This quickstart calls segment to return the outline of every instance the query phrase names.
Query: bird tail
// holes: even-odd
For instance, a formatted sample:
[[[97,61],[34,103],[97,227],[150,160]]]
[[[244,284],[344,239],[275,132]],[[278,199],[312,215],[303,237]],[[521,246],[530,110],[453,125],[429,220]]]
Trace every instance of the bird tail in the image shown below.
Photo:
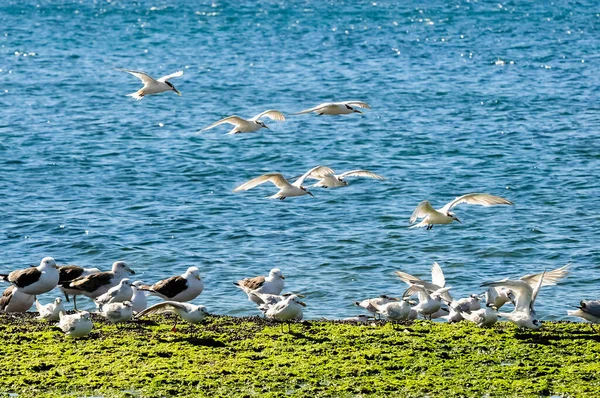
[[[134,93],[128,94],[126,95],[133,98],[137,100],[137,101],[141,100],[144,96],[145,94],[143,90],[144,89],[141,89]]]

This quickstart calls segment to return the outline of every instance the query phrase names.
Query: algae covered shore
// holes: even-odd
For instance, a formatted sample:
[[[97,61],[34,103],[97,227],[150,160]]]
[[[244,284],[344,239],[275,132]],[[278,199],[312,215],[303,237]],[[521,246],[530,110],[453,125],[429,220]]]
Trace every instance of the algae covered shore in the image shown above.
[[[121,397],[127,396],[146,397],[175,396],[179,397],[216,396],[240,397],[399,396],[421,397],[460,396],[545,396],[600,397],[600,335],[585,323],[545,322],[542,330],[533,332],[520,331],[508,323],[500,323],[489,329],[481,329],[469,323],[447,324],[419,321],[409,324],[375,323],[371,325],[360,325],[336,321],[308,321],[291,325],[291,333],[282,333],[280,325],[258,318],[208,317],[204,323],[195,327],[179,324],[176,332],[171,331],[172,318],[161,318],[113,326],[95,318],[94,331],[85,339],[71,340],[45,322],[34,319],[31,314],[0,315],[1,360],[0,395],[17,394],[22,397],[86,396]]]

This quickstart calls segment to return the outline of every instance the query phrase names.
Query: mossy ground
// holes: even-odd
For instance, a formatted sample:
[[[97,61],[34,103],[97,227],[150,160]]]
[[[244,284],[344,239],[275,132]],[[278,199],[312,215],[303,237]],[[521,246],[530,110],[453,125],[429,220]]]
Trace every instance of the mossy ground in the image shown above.
[[[600,396],[600,335],[583,323],[545,323],[542,331],[524,332],[507,323],[502,323],[489,330],[465,323],[451,325],[421,321],[405,325],[380,324],[367,326],[331,321],[312,321],[292,325],[291,333],[282,333],[279,325],[257,318],[211,317],[193,330],[180,323],[178,332],[171,332],[171,319],[159,318],[154,321],[135,322],[116,327],[95,318],[95,329],[87,339],[72,340],[42,321],[19,315],[1,315],[0,320],[0,394],[16,393],[23,397],[75,396],[208,397],[351,396],[408,396],[412,397],[471,396]]]

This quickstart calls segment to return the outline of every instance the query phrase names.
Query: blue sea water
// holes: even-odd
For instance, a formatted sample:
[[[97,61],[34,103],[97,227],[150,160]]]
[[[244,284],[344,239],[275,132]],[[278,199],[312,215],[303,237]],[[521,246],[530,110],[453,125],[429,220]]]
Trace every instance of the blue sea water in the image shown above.
[[[215,314],[256,315],[253,305],[230,283],[243,277],[265,274],[274,266],[283,269],[287,289],[306,294],[306,318],[351,316],[360,312],[353,301],[385,293],[399,295],[406,288],[393,273],[397,269],[428,278],[432,261],[439,262],[456,297],[481,292],[480,282],[552,269],[573,262],[572,274],[557,286],[543,288],[536,304],[542,319],[566,319],[566,310],[581,299],[600,298],[600,214],[598,210],[600,157],[600,10],[596,2],[432,1],[145,1],[3,1],[0,10],[0,273],[27,266],[49,255],[58,261],[108,269],[114,260],[126,260],[144,282],[152,282],[198,266],[205,280],[205,290],[197,300]],[[320,163],[341,171],[364,167],[387,177],[388,181],[352,178],[350,187],[334,190],[312,189],[316,197],[291,198],[282,202],[265,199],[277,189],[268,183],[244,193],[232,193],[233,187],[271,170],[293,177]],[[233,136],[226,135],[229,125],[193,134],[216,120],[234,113],[247,118],[272,107],[289,114],[325,101],[363,100],[373,107],[363,115],[331,117],[313,115],[289,116],[285,123],[266,120],[272,130]],[[407,222],[415,206],[425,198],[439,207],[460,194],[484,191],[514,200],[515,206],[490,208],[462,205],[455,210],[463,223],[409,231]],[[172,81],[184,96],[166,93],[136,101],[124,96],[142,87],[138,80],[114,67],[142,70],[157,77],[182,69],[186,74]],[[54,291],[41,297],[47,302],[60,293]]]

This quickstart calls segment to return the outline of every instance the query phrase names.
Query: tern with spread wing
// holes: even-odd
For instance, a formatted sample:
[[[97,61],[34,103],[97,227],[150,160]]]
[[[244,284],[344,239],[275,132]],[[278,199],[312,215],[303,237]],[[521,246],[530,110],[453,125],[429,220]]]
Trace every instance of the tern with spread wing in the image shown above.
[[[139,101],[147,95],[158,94],[167,91],[173,91],[181,96],[181,94],[169,80],[183,75],[183,71],[179,71],[169,75],[164,76],[158,79],[155,79],[143,72],[125,69],[116,68],[116,70],[129,73],[138,78],[143,82],[144,86],[136,92],[127,95]]]
[[[486,206],[501,205],[512,205],[513,203],[506,199],[501,197],[482,193],[471,193],[459,197],[448,203],[442,208],[437,210],[433,208],[430,202],[426,200],[421,202],[416,208],[411,216],[409,224],[413,224],[419,217],[424,219],[418,223],[409,228],[427,227],[428,230],[432,229],[435,224],[449,224],[454,221],[461,222],[451,210],[457,205],[464,203]]]
[[[432,278],[432,282],[427,282],[417,277],[402,271],[395,271],[396,275],[403,281],[410,286],[416,283],[426,288],[429,293],[433,293],[433,292],[445,287],[446,283],[445,277],[443,272],[440,266],[437,262],[434,262],[431,269]],[[451,296],[447,291],[442,294],[442,298],[448,302],[454,301]]]
[[[285,121],[285,116],[280,112],[276,110],[268,110],[259,114],[248,120],[235,115],[230,116],[220,120],[199,131],[200,132],[210,129],[222,124],[227,123],[235,126],[232,130],[228,132],[228,135],[234,134],[254,132],[262,128],[270,128],[259,118],[266,117],[276,121]]]
[[[329,173],[330,168],[326,167],[320,167],[313,171],[307,178],[320,180],[312,186],[314,187],[331,188],[337,188],[350,185],[346,179],[348,177],[366,177],[381,180],[385,180],[385,178],[379,175],[369,171],[360,169],[348,171],[340,174]]]
[[[309,113],[313,112],[319,115],[338,115],[356,113],[362,114],[362,112],[356,108],[371,109],[369,105],[365,102],[359,101],[344,101],[346,102],[323,103],[311,108],[292,114],[297,115]]]
[[[234,192],[246,191],[266,182],[271,182],[280,189],[276,194],[269,197],[271,199],[278,199],[283,200],[288,197],[293,197],[306,195],[315,196],[302,185],[307,177],[315,170],[324,166],[316,166],[307,172],[291,184],[279,173],[268,173],[253,179],[241,185],[234,189]],[[332,174],[333,170],[329,169]]]
[[[536,286],[542,275],[544,275],[543,279],[542,286],[553,286],[568,275],[571,263],[569,263],[564,266],[547,272],[535,274],[529,274],[521,277],[519,280],[528,283],[532,288]],[[508,302],[513,301],[509,295],[510,293],[510,289],[503,287],[489,287],[485,294],[486,298],[486,302],[488,305],[492,305],[498,309]]]
[[[512,280],[506,279],[495,282],[488,282],[481,284],[481,286],[494,287],[501,287],[509,289],[515,298],[515,309],[510,313],[498,313],[499,316],[504,317],[519,327],[531,329],[539,329],[541,326],[541,322],[537,317],[534,307],[535,300],[543,283],[545,272],[542,272],[534,287],[524,280]]]

